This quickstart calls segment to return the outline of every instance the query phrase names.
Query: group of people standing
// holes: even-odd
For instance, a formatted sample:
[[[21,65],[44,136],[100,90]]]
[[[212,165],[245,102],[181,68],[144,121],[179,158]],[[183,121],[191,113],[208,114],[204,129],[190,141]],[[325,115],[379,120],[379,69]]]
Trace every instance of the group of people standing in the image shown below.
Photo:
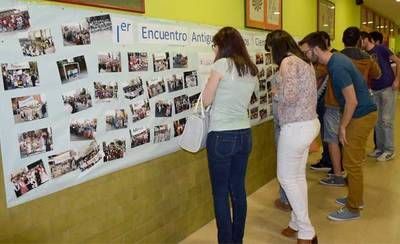
[[[328,214],[328,218],[334,221],[354,220],[360,218],[360,209],[364,208],[363,195],[363,177],[362,164],[365,160],[365,152],[369,134],[375,129],[375,138],[376,148],[369,156],[376,157],[378,161],[387,161],[394,158],[393,137],[393,125],[395,101],[395,90],[398,89],[400,77],[400,59],[384,46],[373,42],[372,33],[361,32],[357,27],[348,27],[343,34],[343,42],[346,48],[340,52],[330,47],[329,34],[322,32],[312,32],[298,43],[286,31],[278,30],[269,33],[266,38],[265,49],[272,52],[272,60],[279,67],[274,77],[273,97],[276,128],[277,156],[277,177],[281,186],[281,198],[275,203],[281,206],[286,204],[291,213],[291,218],[287,227],[280,232],[286,237],[297,237],[297,243],[318,243],[316,232],[309,219],[307,182],[305,172],[310,145],[320,133],[325,144],[323,161],[329,159],[332,163],[332,172],[320,182],[326,185],[348,186],[348,196],[336,199],[336,203],[342,206],[338,210]],[[252,143],[249,119],[247,115],[247,108],[257,81],[258,67],[252,62],[240,33],[232,27],[223,27],[213,38],[213,49],[216,56],[209,78],[202,94],[204,106],[211,106],[209,131],[207,139],[207,152],[219,243],[243,243],[247,207],[245,187],[246,169]],[[390,61],[397,63],[396,76],[391,67]],[[343,176],[342,168],[347,172],[347,178]],[[314,168],[321,168],[317,163]]]

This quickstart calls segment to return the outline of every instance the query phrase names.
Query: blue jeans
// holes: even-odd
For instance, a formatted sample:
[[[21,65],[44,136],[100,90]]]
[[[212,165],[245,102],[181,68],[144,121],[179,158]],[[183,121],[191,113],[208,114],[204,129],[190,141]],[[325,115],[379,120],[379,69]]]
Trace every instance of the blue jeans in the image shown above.
[[[247,204],[245,186],[245,180],[248,158],[251,151],[252,144],[251,129],[241,129],[243,130],[221,131],[213,131],[208,134],[207,141],[207,152],[210,178],[211,182],[214,205],[214,209],[218,233],[218,243],[242,243],[245,225],[247,208]],[[229,196],[232,206],[233,220],[231,216],[229,201]]]
[[[378,112],[378,120],[376,126],[375,125],[376,145],[377,149],[383,152],[387,152],[392,153],[394,152],[393,133],[393,128],[395,109],[395,91],[391,88],[393,87],[389,87],[384,89],[373,92],[374,99],[377,106]]]

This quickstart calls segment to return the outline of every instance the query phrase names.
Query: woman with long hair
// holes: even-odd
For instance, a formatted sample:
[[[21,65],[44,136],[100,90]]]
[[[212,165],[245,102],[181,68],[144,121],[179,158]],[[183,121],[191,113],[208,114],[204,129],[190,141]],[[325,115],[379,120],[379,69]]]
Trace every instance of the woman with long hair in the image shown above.
[[[282,234],[289,237],[293,237],[297,236],[298,243],[318,243],[314,228],[310,221],[308,211],[308,193],[305,172],[306,164],[310,145],[319,133],[320,126],[316,112],[317,98],[316,79],[313,66],[309,63],[305,55],[300,49],[292,37],[286,32],[282,30],[277,30],[268,34],[266,40],[266,48],[271,50],[274,63],[278,65],[279,69],[277,75],[278,80],[277,85],[276,97],[277,101],[277,114],[280,128],[281,128],[278,141],[277,160],[277,177],[288,198],[290,205],[292,208],[291,219],[287,228],[282,231]]]
[[[202,95],[204,106],[211,105],[209,133],[207,139],[207,151],[215,214],[218,232],[218,243],[243,243],[247,206],[245,186],[245,180],[247,164],[252,145],[250,122],[247,111],[251,96],[256,86],[258,69],[251,60],[242,37],[238,31],[231,27],[223,27],[213,38],[213,50],[216,56],[210,75]],[[232,206],[233,217],[231,217],[229,198]]]

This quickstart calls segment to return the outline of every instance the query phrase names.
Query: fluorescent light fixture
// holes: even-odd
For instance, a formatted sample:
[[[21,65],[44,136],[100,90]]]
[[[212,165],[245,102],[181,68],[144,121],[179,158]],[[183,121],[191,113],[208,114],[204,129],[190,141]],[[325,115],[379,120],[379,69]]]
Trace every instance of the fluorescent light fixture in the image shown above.
[[[330,9],[333,9],[331,10],[335,9],[335,6],[331,6]]]
[[[368,21],[368,24],[373,24],[373,21]]]
[[[390,32],[393,32],[394,30],[395,29],[390,29]]]
[[[278,11],[276,11],[272,13],[275,15],[280,15],[280,12]]]
[[[326,24],[323,24],[324,27],[328,27],[330,25]]]
[[[361,23],[364,25],[366,25],[368,23],[364,21],[364,22]]]

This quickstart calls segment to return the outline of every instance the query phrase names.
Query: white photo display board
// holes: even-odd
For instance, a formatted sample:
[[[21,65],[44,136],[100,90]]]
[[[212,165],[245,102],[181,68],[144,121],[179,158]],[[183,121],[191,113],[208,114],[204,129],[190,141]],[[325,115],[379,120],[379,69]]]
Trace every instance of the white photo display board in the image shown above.
[[[186,120],[207,79],[214,57],[211,47],[213,35],[218,31],[219,27],[161,20],[39,3],[30,3],[14,0],[2,0],[0,4],[0,63],[2,78],[0,85],[0,138],[7,206],[12,207],[103,175],[180,150],[177,142],[184,128]],[[271,78],[274,72],[270,54],[264,51],[265,32],[241,31],[251,56],[259,69],[259,86],[253,94],[248,111],[253,126],[272,118]]]

